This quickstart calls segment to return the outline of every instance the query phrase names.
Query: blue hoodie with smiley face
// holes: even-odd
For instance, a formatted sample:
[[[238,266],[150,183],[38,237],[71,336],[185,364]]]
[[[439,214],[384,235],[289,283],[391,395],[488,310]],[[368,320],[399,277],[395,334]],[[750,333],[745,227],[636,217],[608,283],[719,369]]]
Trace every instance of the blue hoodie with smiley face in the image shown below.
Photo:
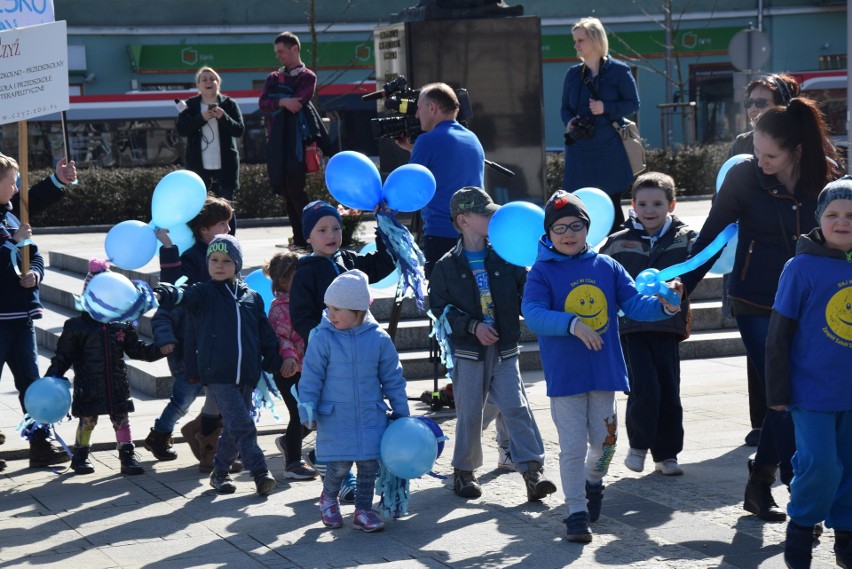
[[[548,396],[555,397],[575,395],[592,391],[625,391],[629,389],[627,372],[619,338],[618,317],[619,309],[631,319],[651,321],[669,317],[656,298],[640,294],[635,287],[634,281],[623,267],[611,257],[595,253],[587,245],[583,252],[573,256],[567,256],[557,251],[542,236],[536,261],[529,273],[522,303],[522,310],[527,325],[538,337]],[[574,319],[578,319],[602,336],[603,343],[601,351],[588,350],[582,341],[569,332]]]

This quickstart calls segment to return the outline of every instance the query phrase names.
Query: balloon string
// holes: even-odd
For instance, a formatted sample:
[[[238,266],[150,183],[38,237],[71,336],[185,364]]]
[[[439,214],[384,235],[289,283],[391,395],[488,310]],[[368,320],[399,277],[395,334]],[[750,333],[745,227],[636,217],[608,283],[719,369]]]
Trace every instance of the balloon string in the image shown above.
[[[716,237],[707,247],[686,261],[669,267],[660,271],[657,277],[660,282],[664,282],[696,269],[705,263],[724,247],[727,243],[737,232],[737,223],[731,223],[720,233]]]

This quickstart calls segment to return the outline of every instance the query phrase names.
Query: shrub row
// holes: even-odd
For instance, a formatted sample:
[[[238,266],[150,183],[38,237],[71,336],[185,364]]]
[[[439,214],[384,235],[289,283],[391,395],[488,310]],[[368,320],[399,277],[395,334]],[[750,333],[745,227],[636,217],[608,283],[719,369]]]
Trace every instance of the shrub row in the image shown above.
[[[151,197],[158,181],[175,167],[148,167],[144,168],[100,168],[82,169],[78,172],[80,181],[70,189],[61,204],[31,218],[33,226],[111,225],[129,218],[149,222]],[[648,150],[646,158],[649,170],[661,171],[673,175],[681,195],[713,194],[716,174],[726,158],[728,149],[727,143],[665,150],[661,149]],[[243,164],[241,168],[241,187],[238,193],[236,205],[238,218],[265,218],[285,215],[284,200],[270,191],[265,164]],[[561,187],[563,164],[562,153],[552,153],[547,155],[546,182],[549,194]],[[307,191],[310,198],[332,201],[320,175],[315,174],[308,177]],[[51,174],[49,170],[35,170],[30,173],[31,183]]]

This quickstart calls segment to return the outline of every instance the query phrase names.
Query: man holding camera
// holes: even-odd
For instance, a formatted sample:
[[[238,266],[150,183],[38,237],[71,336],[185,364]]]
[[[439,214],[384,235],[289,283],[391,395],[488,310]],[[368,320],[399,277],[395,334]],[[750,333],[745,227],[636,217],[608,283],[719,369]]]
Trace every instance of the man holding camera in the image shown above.
[[[465,186],[484,187],[484,151],[476,135],[456,121],[460,106],[454,90],[446,83],[433,83],[423,86],[418,97],[416,116],[420,122],[423,133],[417,137],[413,145],[403,136],[395,140],[399,146],[411,151],[410,163],[423,165],[431,171],[436,180],[436,191],[434,197],[421,212],[424,223],[423,252],[426,260],[425,273],[428,278],[435,263],[448,251],[456,245],[458,234],[453,225],[450,214],[450,199],[455,192]]]
[[[267,167],[273,192],[285,198],[287,214],[294,234],[291,246],[305,248],[307,244],[303,236],[301,218],[302,210],[309,200],[305,191],[306,175],[304,163],[304,142],[299,126],[299,115],[313,97],[317,81],[316,74],[305,66],[300,57],[300,42],[298,37],[290,32],[281,32],[274,41],[275,55],[282,67],[267,76],[259,101],[259,107],[267,116],[268,141],[267,150]]]

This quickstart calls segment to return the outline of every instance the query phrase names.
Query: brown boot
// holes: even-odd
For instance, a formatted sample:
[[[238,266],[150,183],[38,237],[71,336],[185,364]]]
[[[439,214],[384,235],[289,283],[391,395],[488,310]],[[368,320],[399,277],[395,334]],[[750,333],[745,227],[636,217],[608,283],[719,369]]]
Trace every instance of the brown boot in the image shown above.
[[[30,468],[41,468],[59,464],[71,461],[71,456],[64,451],[60,446],[53,444],[45,432],[39,430],[34,433],[29,443],[29,462]]]
[[[201,418],[200,414],[195,418],[188,422],[181,427],[181,433],[191,450],[196,459],[201,460],[201,450],[198,442],[195,436],[200,432]]]
[[[194,436],[200,449],[199,466],[199,471],[203,473],[210,473],[213,469],[213,460],[215,456],[217,448],[219,435],[222,429],[218,429],[209,435],[203,437],[199,432]]]

